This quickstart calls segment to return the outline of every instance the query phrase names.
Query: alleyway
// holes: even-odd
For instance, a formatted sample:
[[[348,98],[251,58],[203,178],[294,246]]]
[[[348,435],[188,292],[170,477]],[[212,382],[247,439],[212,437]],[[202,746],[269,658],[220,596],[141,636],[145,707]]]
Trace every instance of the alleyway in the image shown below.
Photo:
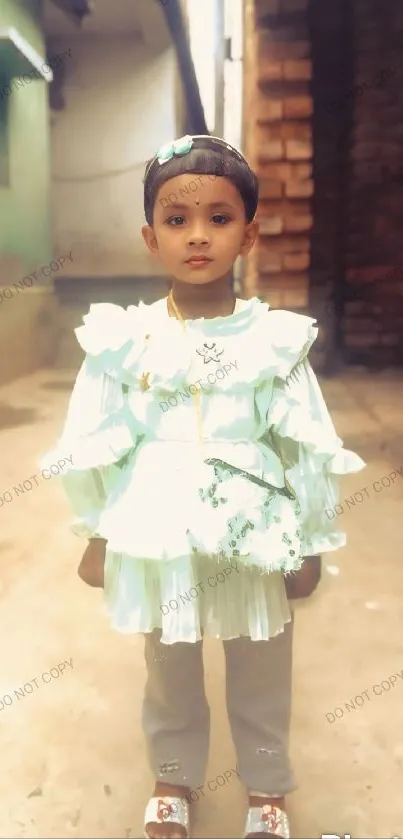
[[[141,639],[113,634],[103,613],[100,592],[83,586],[76,574],[81,542],[67,530],[68,513],[59,482],[41,478],[36,459],[53,441],[59,431],[74,374],[49,369],[0,389],[1,495],[26,481],[25,490],[0,504],[0,619],[1,655],[0,678],[0,837],[107,839],[141,837],[143,811],[152,783],[145,756],[140,721],[142,692],[145,676]],[[288,799],[294,837],[318,837],[323,833],[348,833],[354,838],[403,836],[403,798],[401,790],[403,763],[402,709],[403,705],[403,397],[402,376],[396,373],[377,375],[351,371],[341,378],[323,385],[340,436],[370,464],[366,470],[346,480],[340,515],[350,538],[346,550],[327,556],[322,587],[307,605],[297,606],[291,751],[300,788]],[[205,642],[207,688],[212,708],[212,741],[205,796],[196,805],[195,837],[241,837],[246,799],[235,772],[236,763],[225,714],[222,649],[216,641]]]

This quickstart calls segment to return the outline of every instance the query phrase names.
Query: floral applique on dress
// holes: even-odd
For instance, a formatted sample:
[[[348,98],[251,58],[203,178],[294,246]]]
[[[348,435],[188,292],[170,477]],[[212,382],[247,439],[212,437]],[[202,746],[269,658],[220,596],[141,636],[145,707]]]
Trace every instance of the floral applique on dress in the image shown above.
[[[273,514],[273,509],[281,498],[288,492],[287,488],[274,487],[250,474],[215,458],[204,461],[213,468],[215,480],[205,488],[199,488],[199,496],[204,503],[210,503],[211,507],[215,509],[229,503],[228,492],[232,480],[240,479],[250,481],[252,487],[258,488],[260,492],[260,497],[256,512],[256,521],[254,522],[252,516],[240,510],[227,518],[226,527],[226,536],[220,541],[220,555],[224,557],[239,556],[247,557],[251,554],[248,545],[248,534],[261,526],[262,520],[267,531],[274,525],[278,528],[282,521],[281,516]],[[300,533],[297,520],[291,522],[290,532],[281,532],[282,542],[288,547],[287,555],[291,557],[300,557]],[[294,498],[295,509],[300,513],[299,502]],[[198,549],[194,548],[192,552],[196,553]],[[227,489],[227,495],[224,494]]]

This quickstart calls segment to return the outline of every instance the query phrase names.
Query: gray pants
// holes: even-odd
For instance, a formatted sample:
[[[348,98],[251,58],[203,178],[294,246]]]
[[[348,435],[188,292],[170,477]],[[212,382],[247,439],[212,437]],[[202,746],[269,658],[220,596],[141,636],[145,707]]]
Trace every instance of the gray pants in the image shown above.
[[[247,638],[238,638],[223,642],[226,661],[226,694],[228,715],[237,757],[237,770],[246,789],[281,795],[291,792],[296,786],[288,756],[288,749],[291,703],[292,646],[293,621],[285,625],[284,632],[267,641],[254,642]],[[208,757],[210,725],[210,710],[205,696],[202,651],[202,642],[167,645],[160,643],[161,631],[156,630],[145,636],[145,656],[148,672],[143,708],[143,728],[146,738],[151,768],[157,780],[170,784],[187,786],[193,789],[203,784]]]

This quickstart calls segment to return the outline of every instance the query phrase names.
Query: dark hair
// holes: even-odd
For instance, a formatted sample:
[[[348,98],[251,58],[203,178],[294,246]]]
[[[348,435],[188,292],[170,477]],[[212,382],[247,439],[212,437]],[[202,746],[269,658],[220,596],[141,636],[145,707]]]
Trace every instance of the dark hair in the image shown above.
[[[163,184],[176,176],[185,174],[206,175],[229,178],[238,190],[243,200],[247,222],[251,222],[256,212],[258,201],[258,182],[256,176],[242,155],[236,151],[226,146],[224,141],[216,142],[210,137],[206,137],[194,139],[190,152],[180,156],[175,156],[170,160],[161,165],[155,158],[147,164],[144,180],[144,210],[147,223],[152,226],[153,220],[153,212],[157,193]]]

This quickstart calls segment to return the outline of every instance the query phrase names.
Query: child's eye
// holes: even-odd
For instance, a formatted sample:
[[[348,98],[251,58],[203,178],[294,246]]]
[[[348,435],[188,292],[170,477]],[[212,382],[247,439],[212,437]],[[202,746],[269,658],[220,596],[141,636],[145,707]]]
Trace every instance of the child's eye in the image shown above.
[[[225,224],[229,222],[230,220],[228,216],[221,214],[215,214],[212,218],[213,222],[217,224]]]
[[[174,217],[170,217],[170,218],[166,220],[166,224],[173,226],[180,226],[183,221],[184,223],[184,217],[180,216],[176,216]]]

